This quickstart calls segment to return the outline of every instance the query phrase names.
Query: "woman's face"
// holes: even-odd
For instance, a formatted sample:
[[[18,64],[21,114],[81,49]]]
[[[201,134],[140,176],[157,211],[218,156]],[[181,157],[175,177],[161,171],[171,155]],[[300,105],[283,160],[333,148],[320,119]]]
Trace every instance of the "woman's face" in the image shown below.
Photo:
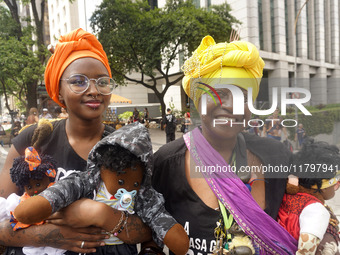
[[[202,124],[202,130],[216,138],[226,138],[228,139],[236,137],[238,133],[244,130],[247,125],[251,115],[247,103],[247,92],[242,89],[244,93],[245,102],[244,109],[244,115],[233,115],[233,100],[231,92],[227,88],[216,89],[216,91],[220,97],[222,102],[221,106],[216,96],[215,100],[217,103],[216,105],[214,101],[208,94],[207,97],[207,114],[202,116],[201,111],[201,102],[199,103],[198,110],[199,111]]]
[[[70,88],[66,80],[60,80],[60,93],[61,98],[66,106],[70,117],[75,116],[81,119],[94,120],[92,119],[101,118],[102,114],[106,109],[109,104],[110,99],[111,95],[103,95],[99,93],[95,85],[95,81],[91,80],[89,88],[84,92],[80,94],[74,93]],[[65,70],[61,78],[62,79],[68,79],[71,75],[78,74],[86,75],[89,79],[97,79],[101,77],[108,77],[109,74],[103,63],[96,59],[92,58],[81,58],[72,62]]]

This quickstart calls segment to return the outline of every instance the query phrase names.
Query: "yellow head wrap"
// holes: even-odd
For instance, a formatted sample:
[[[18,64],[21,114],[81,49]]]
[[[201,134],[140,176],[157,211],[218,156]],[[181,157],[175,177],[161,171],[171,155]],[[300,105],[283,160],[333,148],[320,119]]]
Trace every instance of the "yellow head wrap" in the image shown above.
[[[195,82],[196,77],[204,79],[207,84],[213,87],[223,79],[224,82],[226,77],[229,84],[235,85],[247,90],[250,86],[253,90],[252,98],[255,100],[259,91],[259,85],[263,74],[264,62],[260,56],[256,47],[249,42],[237,41],[229,43],[220,43],[216,44],[214,40],[211,36],[207,36],[202,39],[200,46],[196,49],[191,58],[186,61],[182,68],[185,75],[182,81],[182,85],[187,95],[194,101],[196,108],[203,91],[197,88],[199,84]]]

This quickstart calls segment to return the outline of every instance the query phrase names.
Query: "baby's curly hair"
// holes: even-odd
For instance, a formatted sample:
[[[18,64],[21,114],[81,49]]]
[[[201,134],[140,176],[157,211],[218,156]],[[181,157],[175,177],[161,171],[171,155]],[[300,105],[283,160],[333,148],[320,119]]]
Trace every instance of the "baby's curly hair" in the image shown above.
[[[24,186],[28,185],[30,179],[37,180],[41,180],[45,175],[46,177],[46,171],[50,169],[57,169],[56,162],[51,156],[41,154],[43,155],[39,155],[41,160],[41,164],[33,171],[31,171],[30,172],[28,163],[25,160],[25,156],[20,156],[14,159],[13,165],[11,169],[10,170],[10,175],[13,183],[15,183],[19,188],[21,192],[24,190]],[[49,177],[50,181],[50,182],[54,182],[55,178]]]
[[[101,156],[94,162],[98,168],[104,167],[114,172],[117,172],[118,175],[126,172],[123,170],[127,168],[132,168],[136,166],[136,165],[140,165],[144,171],[145,166],[139,158],[128,150],[120,146],[116,145],[103,145],[97,149],[96,154]]]
[[[299,177],[299,184],[307,189],[316,184],[319,191],[321,187],[323,179],[330,179],[334,177],[340,165],[340,156],[338,147],[329,144],[325,142],[319,141],[318,142],[311,138],[305,140],[302,147],[300,151],[293,155],[293,164],[297,166],[296,170],[293,174]],[[313,172],[313,166],[315,169]],[[320,168],[318,169],[319,164]]]

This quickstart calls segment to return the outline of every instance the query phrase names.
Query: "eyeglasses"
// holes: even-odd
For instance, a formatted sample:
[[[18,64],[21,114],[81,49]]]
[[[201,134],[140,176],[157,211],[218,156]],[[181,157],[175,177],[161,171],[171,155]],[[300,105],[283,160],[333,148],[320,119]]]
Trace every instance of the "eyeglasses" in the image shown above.
[[[66,80],[70,88],[74,93],[79,94],[83,93],[89,88],[91,80],[95,81],[95,85],[99,93],[103,95],[110,95],[117,86],[117,85],[112,78],[108,77],[101,77],[97,79],[91,79],[84,75],[80,74],[76,74],[71,76],[67,79],[59,79],[62,80]]]

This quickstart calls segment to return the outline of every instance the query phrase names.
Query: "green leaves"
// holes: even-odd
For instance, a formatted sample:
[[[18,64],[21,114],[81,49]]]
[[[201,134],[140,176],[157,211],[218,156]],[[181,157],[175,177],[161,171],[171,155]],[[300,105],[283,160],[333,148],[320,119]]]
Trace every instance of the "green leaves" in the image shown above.
[[[35,42],[32,39],[32,27],[23,28],[21,37],[17,32],[18,25],[12,18],[8,10],[0,6],[0,83],[0,93],[4,94],[5,92],[7,98],[10,95],[15,97],[25,105],[27,104],[27,100],[28,86],[32,86],[32,82],[40,80],[43,78],[44,67],[39,60],[36,53],[32,50]]]
[[[171,74],[170,69],[177,60],[181,57],[183,62],[199,44],[203,37],[209,34],[215,38],[217,42],[222,41],[226,41],[231,31],[231,27],[232,23],[236,23],[236,19],[230,15],[230,8],[226,3],[217,8],[213,7],[211,12],[205,9],[195,7],[190,1],[176,0],[168,0],[165,7],[161,9],[156,8],[152,9],[149,5],[147,1],[141,0],[134,1],[130,0],[104,0],[91,18],[91,25],[103,45],[104,49],[108,55],[110,64],[114,78],[118,84],[123,84],[127,80],[139,83],[153,90],[156,94],[161,102],[167,89],[172,85],[169,78]],[[165,86],[163,91],[158,91],[156,87],[157,83],[160,78]],[[132,71],[138,73],[138,75],[131,76]]]

